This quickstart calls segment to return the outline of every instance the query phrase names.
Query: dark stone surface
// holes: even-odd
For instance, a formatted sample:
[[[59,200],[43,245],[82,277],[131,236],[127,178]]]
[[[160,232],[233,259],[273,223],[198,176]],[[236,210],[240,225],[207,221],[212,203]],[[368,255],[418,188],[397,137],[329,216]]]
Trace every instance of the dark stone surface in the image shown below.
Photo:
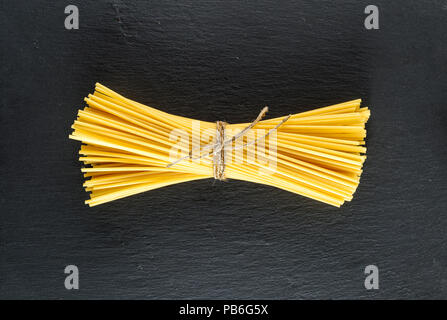
[[[380,8],[380,30],[367,31],[363,25],[366,1],[89,1],[0,1],[1,135],[0,298],[334,298],[447,298],[447,215],[446,125],[447,2],[443,1],[373,1]],[[67,140],[71,125],[84,98],[98,81],[133,99],[176,114],[212,121],[244,122],[252,119],[263,105],[269,105],[271,118],[361,97],[372,110],[367,139],[368,156],[359,188],[353,201],[339,209],[274,188],[237,181],[223,183],[206,180],[168,187],[89,209],[83,202],[86,198],[77,159],[79,143]],[[67,291],[64,287],[64,266],[75,263],[80,269],[80,291]],[[363,287],[365,265],[376,264],[380,270],[380,290],[368,291]],[[64,7],[76,3],[80,11],[80,30],[64,29]]]

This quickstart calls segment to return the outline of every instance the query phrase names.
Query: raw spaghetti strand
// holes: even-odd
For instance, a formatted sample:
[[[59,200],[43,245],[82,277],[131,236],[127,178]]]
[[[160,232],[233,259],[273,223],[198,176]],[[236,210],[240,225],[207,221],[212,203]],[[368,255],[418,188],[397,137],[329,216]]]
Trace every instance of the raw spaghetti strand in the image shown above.
[[[85,98],[87,106],[78,112],[77,119],[72,126],[74,132],[68,137],[82,142],[79,159],[86,165],[81,170],[86,178],[84,187],[91,197],[86,202],[90,207],[143,192],[178,183],[208,178],[244,180],[276,187],[339,207],[346,201],[350,201],[359,184],[366,152],[365,141],[366,133],[365,126],[371,111],[366,107],[360,107],[360,99],[274,119],[261,120],[268,108],[263,109],[257,119],[250,123],[233,124],[200,121],[170,114],[128,99],[97,82],[94,93]],[[182,132],[188,143],[180,143],[174,132]],[[196,135],[195,147],[189,147],[190,136]]]

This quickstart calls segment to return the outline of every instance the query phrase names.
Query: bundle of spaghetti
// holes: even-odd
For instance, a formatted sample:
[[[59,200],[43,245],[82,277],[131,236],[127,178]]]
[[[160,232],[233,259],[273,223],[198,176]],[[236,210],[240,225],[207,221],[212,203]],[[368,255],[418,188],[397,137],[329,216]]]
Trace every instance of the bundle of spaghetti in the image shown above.
[[[215,177],[213,162],[216,154],[213,149],[202,151],[200,147],[214,145],[216,137],[216,123],[196,120],[167,113],[131,100],[98,83],[97,82],[94,93],[85,98],[87,106],[78,112],[77,119],[72,126],[75,131],[68,137],[82,142],[79,159],[86,166],[81,169],[87,179],[84,184],[85,190],[90,193],[90,199],[85,201],[90,207],[139,193],[178,183]],[[365,125],[370,115],[369,108],[360,106],[362,100],[358,99],[284,117],[258,121],[249,129],[250,123],[226,124],[223,139],[230,138],[247,129],[243,136],[237,139],[230,139],[230,143],[225,146],[225,158],[234,161],[225,161],[224,178],[242,180],[273,186],[338,207],[352,199],[359,183],[363,164],[366,158],[365,138],[366,134]],[[196,143],[199,147],[196,153],[189,144],[179,144],[178,136],[173,139],[172,132],[182,132],[189,137],[199,131]],[[255,161],[245,161],[261,142],[273,149],[263,154],[263,161],[255,157]],[[177,152],[173,158],[173,147]]]

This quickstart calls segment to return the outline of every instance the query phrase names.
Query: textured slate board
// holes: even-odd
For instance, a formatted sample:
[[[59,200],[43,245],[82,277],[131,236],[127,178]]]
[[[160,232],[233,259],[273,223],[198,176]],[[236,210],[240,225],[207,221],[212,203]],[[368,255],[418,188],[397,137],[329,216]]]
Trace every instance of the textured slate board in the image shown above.
[[[445,1],[373,1],[380,8],[380,30],[367,31],[363,26],[365,1],[353,1],[234,1],[79,1],[80,30],[64,30],[64,8],[69,2],[9,0],[0,2],[1,67],[1,139],[0,298],[288,298],[447,298],[446,145],[446,45],[447,7]],[[244,122],[252,119],[263,105],[269,105],[271,118],[361,97],[373,112],[368,127],[368,158],[359,188],[353,201],[339,209],[274,188],[237,181],[224,183],[207,180],[176,185],[93,208],[86,207],[77,153],[79,144],[66,138],[84,96],[91,91],[97,80],[133,99],[176,114],[212,121]],[[64,287],[64,266],[75,263],[80,269],[80,291],[67,291]],[[365,265],[376,264],[380,270],[380,290],[368,291],[363,287]]]

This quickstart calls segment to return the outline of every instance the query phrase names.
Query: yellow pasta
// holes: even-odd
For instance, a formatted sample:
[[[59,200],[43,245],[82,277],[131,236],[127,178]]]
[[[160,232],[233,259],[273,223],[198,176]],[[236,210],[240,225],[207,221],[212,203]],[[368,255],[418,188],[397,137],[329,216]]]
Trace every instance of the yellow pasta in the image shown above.
[[[358,185],[366,155],[365,139],[366,135],[365,125],[370,115],[369,108],[360,106],[360,99],[274,119],[260,120],[267,109],[263,110],[254,122],[235,124],[205,122],[174,115],[144,105],[124,97],[97,82],[94,93],[85,98],[87,106],[78,112],[77,119],[72,126],[74,131],[68,138],[83,142],[80,151],[80,160],[86,165],[81,170],[86,178],[84,186],[90,197],[86,204],[94,206],[143,192],[178,183],[209,178],[243,180],[273,186],[338,207],[351,200]]]

